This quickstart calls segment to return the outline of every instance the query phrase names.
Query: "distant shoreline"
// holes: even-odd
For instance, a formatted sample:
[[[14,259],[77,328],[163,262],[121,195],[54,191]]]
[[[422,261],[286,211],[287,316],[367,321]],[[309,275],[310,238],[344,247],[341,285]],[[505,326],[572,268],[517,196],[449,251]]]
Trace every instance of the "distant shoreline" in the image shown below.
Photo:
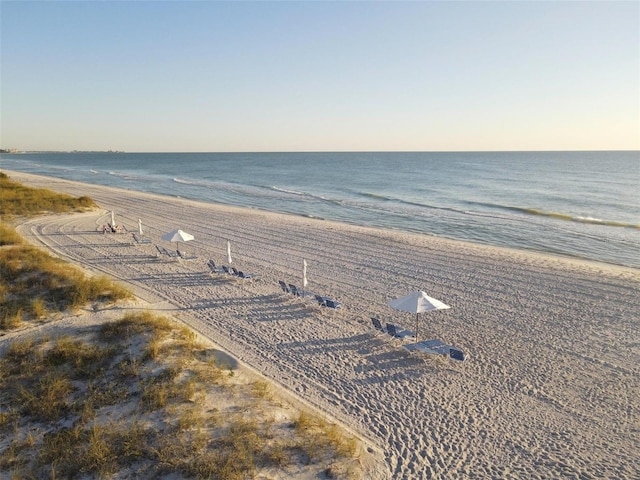
[[[258,154],[262,153],[275,154],[280,153],[284,154],[317,153],[429,153],[527,153],[582,152],[638,152],[640,155],[640,150],[626,149],[610,149],[544,150],[321,150],[299,151],[295,150],[289,151],[273,150],[275,151],[136,151],[114,150],[30,150],[8,149],[0,149],[0,154],[41,154],[64,153],[68,154],[75,153],[117,153],[140,154],[216,154],[237,153]]]
[[[111,154],[118,153],[132,153],[119,150],[108,150],[104,151],[100,150],[82,150],[60,151],[48,151],[44,150],[40,151],[18,150],[11,149],[9,150],[4,149],[0,149],[0,154],[57,154],[55,153],[64,154],[79,154],[92,153],[90,154],[105,153]]]

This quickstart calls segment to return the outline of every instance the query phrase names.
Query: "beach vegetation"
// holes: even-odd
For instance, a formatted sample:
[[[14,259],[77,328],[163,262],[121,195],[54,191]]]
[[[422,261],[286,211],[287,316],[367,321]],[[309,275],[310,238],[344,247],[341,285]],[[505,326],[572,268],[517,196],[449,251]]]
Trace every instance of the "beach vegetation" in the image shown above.
[[[301,411],[294,425],[295,430],[304,438],[304,453],[312,460],[322,459],[337,452],[342,456],[355,456],[358,445],[358,441],[356,437],[345,434],[344,430],[334,423],[331,423],[316,415]]]
[[[264,381],[257,381],[252,384],[253,395],[260,399],[270,399],[271,397],[270,392],[270,388],[268,383]]]
[[[10,330],[18,327],[25,321],[41,321],[55,313],[78,308],[90,302],[113,302],[124,299],[131,298],[132,294],[128,289],[105,276],[90,277],[78,268],[70,265],[33,246],[21,244],[0,249],[0,330]]]
[[[90,197],[83,196],[78,198],[68,195],[54,192],[47,189],[31,188],[14,181],[5,173],[0,172],[0,189],[3,193],[0,197],[0,217],[23,216],[33,216],[45,213],[64,213],[85,211],[98,207]]]
[[[253,381],[226,374],[228,367],[218,364],[192,331],[167,318],[137,311],[96,327],[83,327],[74,335],[32,335],[10,341],[0,359],[0,436],[12,439],[0,446],[0,475],[40,478],[108,477],[118,475],[152,478],[167,474],[179,477],[234,479],[255,478],[262,469],[286,469],[301,463],[319,476],[332,472],[343,472],[335,478],[357,478],[347,473],[357,459],[357,442],[336,426],[308,413],[290,414],[277,420],[264,412],[287,411],[274,398],[269,384],[262,380]],[[149,355],[150,342],[160,349],[161,354]]]
[[[31,188],[11,180],[5,173],[0,172],[0,247],[0,308],[0,331],[18,328],[26,321],[43,320],[57,312],[77,308],[93,301],[104,302],[111,302],[131,297],[131,293],[124,287],[103,276],[89,277],[79,269],[53,257],[44,251],[28,245],[6,219],[16,216],[31,216],[52,212],[58,213],[82,211],[96,207],[92,199],[85,197],[78,198],[44,189]]]
[[[8,245],[18,245],[24,243],[23,239],[13,227],[6,223],[0,221],[0,247]]]

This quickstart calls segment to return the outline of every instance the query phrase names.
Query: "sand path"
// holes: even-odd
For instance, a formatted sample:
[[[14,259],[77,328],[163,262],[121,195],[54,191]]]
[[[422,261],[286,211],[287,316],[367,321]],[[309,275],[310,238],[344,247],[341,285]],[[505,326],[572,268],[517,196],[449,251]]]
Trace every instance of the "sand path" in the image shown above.
[[[640,272],[422,236],[355,227],[337,223],[206,204],[11,172],[10,177],[25,184],[94,198],[104,210],[85,214],[43,217],[24,222],[19,229],[27,238],[94,272],[103,272],[132,285],[140,297],[159,304],[241,360],[309,403],[330,414],[376,445],[388,468],[380,478],[624,478],[640,478],[640,319]],[[464,363],[413,356],[386,335],[377,335],[370,323],[371,315],[413,329],[415,317],[387,308],[388,301],[420,289],[452,306],[450,310],[421,315],[423,338],[438,338],[464,349],[471,357]],[[176,249],[159,237],[177,227],[196,236],[184,249],[199,256],[195,261],[179,261],[157,256],[155,246],[135,245],[130,234],[101,234],[101,226],[110,220],[110,209],[116,211],[116,221],[135,231],[139,217],[153,243]],[[300,286],[303,257],[308,263],[309,290],[341,301],[345,307],[334,311],[283,293],[276,282],[281,279]],[[226,264],[226,239],[231,241],[235,267],[258,276],[246,282],[222,275],[210,275],[205,263],[210,258]]]

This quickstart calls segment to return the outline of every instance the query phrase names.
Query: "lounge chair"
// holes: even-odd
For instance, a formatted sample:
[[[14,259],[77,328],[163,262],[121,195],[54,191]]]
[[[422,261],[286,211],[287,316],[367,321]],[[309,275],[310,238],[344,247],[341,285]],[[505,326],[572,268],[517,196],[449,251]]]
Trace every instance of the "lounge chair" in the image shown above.
[[[439,340],[435,339],[427,340],[416,343],[405,345],[405,348],[410,351],[415,351],[427,354],[449,355],[451,347],[450,345],[445,344]]]
[[[383,327],[379,319],[375,317],[371,317],[371,321],[375,329],[379,331],[381,333],[386,333],[386,331],[387,331],[385,327]]]
[[[234,267],[232,265],[229,269],[231,273],[232,274],[236,276],[238,276],[238,270]]]
[[[463,361],[462,362],[466,360],[466,354],[461,350],[454,347],[451,347],[449,351],[449,357],[454,360],[461,361]]]
[[[156,245],[156,248],[160,254],[175,258],[176,257],[178,257],[178,252],[168,251],[165,247]]]
[[[408,338],[415,338],[415,333],[409,330],[403,330],[399,327],[396,327],[394,324],[388,323],[386,325],[386,330],[389,335],[395,338],[403,339]]]
[[[232,274],[232,273],[227,266],[223,266],[221,267],[224,273],[228,274]]]
[[[298,290],[298,289],[295,285],[291,284],[289,284],[289,286],[291,293],[297,296],[302,296],[302,292]]]
[[[180,258],[184,260],[193,260],[197,259],[197,256],[193,255],[189,255],[185,253],[178,250],[177,253],[179,257]]]
[[[218,273],[218,269],[216,265],[215,264],[214,260],[210,259],[207,263],[207,265],[209,268],[211,273]]]
[[[135,233],[132,234],[134,240],[136,244],[151,244],[152,242],[150,239]]]
[[[278,281],[282,289],[285,293],[291,293],[290,289],[289,288],[285,282],[281,280]]]
[[[341,303],[340,303],[328,298],[325,298],[325,306],[336,309],[342,307]]]
[[[319,295],[315,294],[315,298],[321,306],[326,306],[326,299],[323,297]]]
[[[249,279],[253,277],[253,275],[251,274],[245,274],[245,273],[241,271],[237,271],[237,276],[243,279]]]

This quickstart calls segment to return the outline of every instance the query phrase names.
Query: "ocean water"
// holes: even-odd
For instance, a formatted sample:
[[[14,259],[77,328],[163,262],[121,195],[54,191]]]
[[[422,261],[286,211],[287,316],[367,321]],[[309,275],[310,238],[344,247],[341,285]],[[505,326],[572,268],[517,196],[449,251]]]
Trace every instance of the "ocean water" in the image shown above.
[[[491,245],[529,250],[640,268],[640,152],[578,152],[312,153],[46,153],[1,154],[0,168],[192,199],[334,220],[354,224],[407,231]]]

